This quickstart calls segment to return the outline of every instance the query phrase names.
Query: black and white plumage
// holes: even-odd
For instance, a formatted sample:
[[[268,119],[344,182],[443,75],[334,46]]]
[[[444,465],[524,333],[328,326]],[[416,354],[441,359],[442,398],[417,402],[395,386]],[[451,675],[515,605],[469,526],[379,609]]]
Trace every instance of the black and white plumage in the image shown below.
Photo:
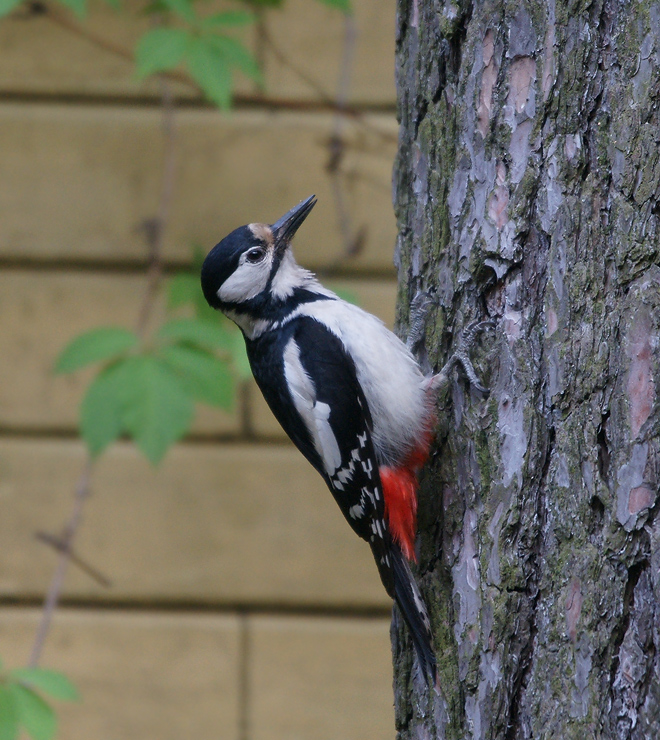
[[[428,396],[430,385],[407,348],[381,321],[323,287],[313,274],[296,264],[289,242],[316,202],[314,196],[305,200],[272,225],[254,223],[236,229],[211,250],[202,267],[202,288],[208,303],[230,317],[243,331],[252,372],[271,410],[294,443],[324,479],[352,529],[370,544],[384,587],[399,606],[410,630],[422,669],[436,681],[436,664],[427,610],[405,556],[414,559],[415,475],[411,461],[428,448],[433,408]],[[410,489],[410,501],[391,502],[396,493],[399,477]],[[397,510],[403,510],[407,524],[397,524]]]

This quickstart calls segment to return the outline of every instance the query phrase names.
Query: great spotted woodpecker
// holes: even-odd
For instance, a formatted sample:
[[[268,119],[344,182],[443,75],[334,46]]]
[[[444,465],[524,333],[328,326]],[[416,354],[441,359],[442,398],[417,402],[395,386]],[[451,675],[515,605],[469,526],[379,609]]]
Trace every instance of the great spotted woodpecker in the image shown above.
[[[422,670],[437,683],[433,637],[427,610],[407,561],[415,561],[417,471],[427,459],[435,420],[434,391],[451,363],[437,376],[425,377],[408,348],[374,316],[345,301],[319,283],[314,275],[295,262],[290,246],[291,239],[317,202],[312,195],[271,225],[252,223],[234,230],[210,251],[201,270],[202,289],[209,304],[231,318],[243,331],[252,372],[270,408],[290,438],[325,481],[352,529],[370,544],[383,585],[399,607],[409,628]],[[454,355],[453,362],[462,362],[473,381],[477,382],[466,355]]]

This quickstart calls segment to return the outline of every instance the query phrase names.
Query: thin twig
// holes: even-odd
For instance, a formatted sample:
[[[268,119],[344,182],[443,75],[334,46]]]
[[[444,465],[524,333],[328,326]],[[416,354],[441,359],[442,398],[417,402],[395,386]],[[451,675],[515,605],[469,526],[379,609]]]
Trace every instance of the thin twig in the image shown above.
[[[144,340],[153,304],[163,273],[163,262],[162,258],[165,232],[169,221],[173,197],[176,171],[176,138],[174,126],[174,97],[169,82],[161,77],[162,123],[162,131],[164,142],[163,167],[159,208],[156,217],[142,224],[146,233],[148,246],[148,256],[147,285],[136,325],[136,333]]]
[[[92,462],[88,452],[76,488],[74,502],[70,518],[65,527],[62,538],[63,546],[45,599],[40,622],[33,645],[29,663],[29,667],[35,667],[39,662],[43,649],[62,590],[70,559],[71,547],[79,527],[82,517],[83,506],[91,491],[90,485],[91,481]]]
[[[268,31],[266,23],[265,12],[263,8],[254,7],[255,19],[255,31],[254,54],[255,59],[260,70],[264,71],[266,68],[265,57],[265,53],[268,43]]]
[[[165,142],[165,150],[160,199],[157,216],[149,222],[151,226],[148,230],[149,264],[147,275],[147,286],[136,324],[136,330],[139,336],[144,337],[162,275],[162,252],[164,232],[169,220],[174,187],[175,169],[175,143],[173,117],[174,111],[172,92],[168,81],[161,78],[161,92],[163,116],[163,134]],[[45,599],[40,623],[34,641],[29,663],[32,668],[38,665],[64,585],[66,575],[73,551],[73,543],[81,523],[84,504],[91,494],[91,477],[93,464],[90,456],[87,452],[82,471],[76,487],[72,511],[61,538],[60,556]]]
[[[58,537],[45,531],[36,531],[35,538],[41,542],[48,545],[60,553],[64,552],[68,550],[69,554],[70,562],[78,567],[99,584],[106,588],[110,588],[113,584],[107,577],[80,557],[72,547],[68,545],[62,537]]]
[[[331,180],[338,222],[344,245],[344,257],[350,257],[355,255],[355,240],[351,223],[351,215],[344,196],[344,189],[342,181],[341,163],[344,155],[344,145],[343,134],[346,122],[345,111],[347,104],[350,87],[350,78],[352,69],[357,30],[353,16],[348,14],[345,17],[345,28],[343,49],[336,100],[337,112],[334,119],[333,130],[329,143],[330,159],[326,168]]]
[[[322,86],[302,69],[293,63],[275,43],[265,23],[260,30],[260,39],[262,43],[266,44],[277,61],[292,72],[309,87],[326,106],[336,109],[337,104]]]
[[[327,110],[339,113],[351,118],[367,131],[388,142],[398,142],[397,137],[381,130],[366,119],[363,111],[348,105],[348,94],[341,103],[334,99],[315,79],[293,62],[278,46],[274,41],[264,23],[260,31],[260,40],[266,44],[277,61],[292,72],[316,94],[318,101],[289,101],[285,99],[267,98],[263,100],[263,104],[268,105],[287,107],[297,103],[296,107],[300,109],[319,110]],[[356,32],[357,28],[353,16],[346,15],[344,54],[340,78],[349,72],[352,61]],[[347,50],[350,55],[350,65],[345,64]],[[235,101],[239,102],[241,96],[237,96]]]

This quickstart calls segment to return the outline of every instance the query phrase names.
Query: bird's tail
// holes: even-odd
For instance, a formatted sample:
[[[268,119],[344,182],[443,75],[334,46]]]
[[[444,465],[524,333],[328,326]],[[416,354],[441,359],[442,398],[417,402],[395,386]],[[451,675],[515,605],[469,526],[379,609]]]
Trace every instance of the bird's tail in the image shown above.
[[[380,574],[387,591],[397,603],[409,628],[415,649],[423,672],[426,676],[431,675],[434,688],[437,690],[437,677],[436,660],[433,643],[430,621],[426,607],[408,563],[397,545],[394,542],[388,552],[391,568],[382,568],[378,559]]]

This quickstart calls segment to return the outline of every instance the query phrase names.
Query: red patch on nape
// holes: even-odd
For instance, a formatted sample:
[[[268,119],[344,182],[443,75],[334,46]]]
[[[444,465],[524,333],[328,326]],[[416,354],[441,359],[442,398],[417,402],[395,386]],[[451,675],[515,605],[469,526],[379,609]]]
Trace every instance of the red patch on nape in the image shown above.
[[[417,472],[428,459],[431,439],[432,434],[428,432],[417,447],[407,456],[402,465],[395,468],[381,466],[379,470],[382,484],[385,506],[385,513],[392,536],[397,543],[408,560],[418,562],[415,550],[417,499]]]

